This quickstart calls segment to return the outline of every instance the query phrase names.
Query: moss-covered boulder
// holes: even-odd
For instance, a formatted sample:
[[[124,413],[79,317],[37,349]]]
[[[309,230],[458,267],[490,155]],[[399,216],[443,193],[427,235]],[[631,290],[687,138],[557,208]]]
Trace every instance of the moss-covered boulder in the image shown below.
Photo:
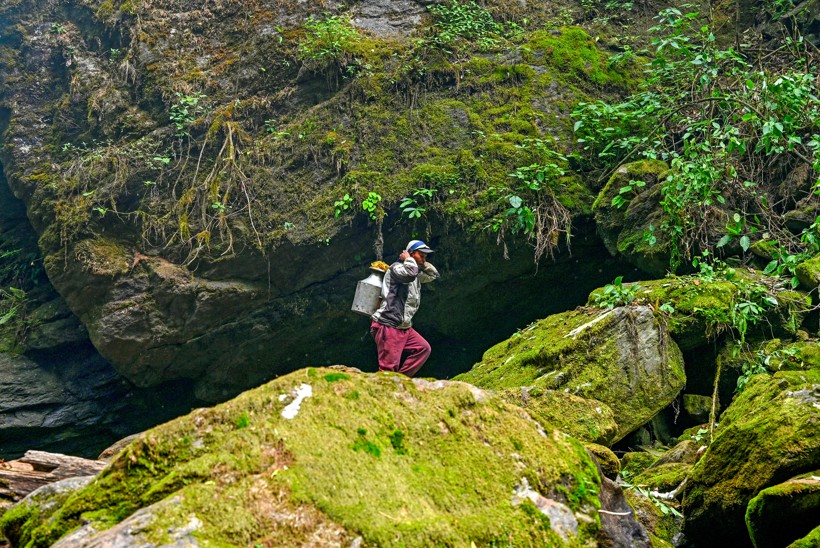
[[[611,408],[618,428],[612,441],[620,439],[649,420],[675,398],[685,383],[682,357],[675,343],[668,337],[664,326],[659,325],[650,307],[618,307],[612,310],[578,310],[551,316],[535,323],[487,351],[480,362],[470,371],[456,378],[482,387],[496,390],[526,386],[544,390],[558,390],[584,398],[598,400]]]
[[[712,405],[712,398],[708,396],[693,394],[684,394],[682,398],[683,410],[687,417],[693,421],[698,423],[702,423],[708,420]]]
[[[803,262],[795,268],[795,274],[803,287],[808,290],[812,290],[817,289],[820,284],[820,255]]]
[[[457,379],[483,387],[496,390],[526,386],[544,390],[559,390],[576,396],[598,400],[611,407],[618,429],[611,441],[617,441],[646,422],[673,400],[686,382],[680,351],[656,319],[650,307],[622,307],[607,311],[574,311],[550,316],[531,325],[504,342],[497,344],[486,352],[482,361]]]
[[[659,457],[658,455],[644,451],[630,451],[623,454],[621,458],[621,471],[625,478],[629,479],[641,473],[658,461]]]
[[[786,546],[810,533],[813,528],[820,526],[820,471],[815,470],[814,472],[793,478],[788,481],[763,490],[749,503],[745,517],[750,537],[756,547],[775,546]]]
[[[645,272],[658,276],[663,276],[669,268],[670,247],[660,242],[650,245],[644,236],[650,232],[650,225],[660,226],[662,209],[659,205],[660,197],[660,187],[657,183],[665,178],[670,169],[665,162],[654,160],[642,160],[623,165],[612,175],[596,199],[593,208],[598,230],[610,253],[622,255]]]
[[[692,467],[692,464],[677,462],[672,462],[649,467],[633,478],[629,479],[631,483],[659,492],[667,492],[672,491],[680,485],[686,477]]]
[[[147,432],[122,451],[91,485],[69,496],[65,502],[46,513],[37,505],[16,508],[0,520],[0,530],[16,545],[45,546],[70,533],[73,539],[105,530],[127,544],[163,544],[190,537],[200,544],[285,546],[325,542],[374,546],[488,545],[501,542],[525,546],[594,545],[602,532],[601,479],[591,458],[581,443],[556,430],[543,428],[518,407],[507,404],[496,396],[461,382],[415,380],[392,374],[364,374],[349,368],[300,370],[216,407],[197,411]],[[111,527],[139,521],[140,527]],[[90,539],[100,540],[104,532],[91,534]]]
[[[773,375],[763,374],[755,375],[723,414],[709,449],[692,470],[684,492],[683,504],[686,520],[684,528],[687,538],[696,543],[716,543],[749,544],[744,517],[748,503],[763,489],[780,483],[796,475],[817,469],[820,458],[820,367],[804,371],[780,371]]]
[[[746,322],[744,326],[749,337],[756,333],[772,336],[772,334],[794,335],[810,308],[808,297],[805,293],[773,287],[768,282],[769,278],[758,271],[724,266],[716,270],[708,269],[703,273],[694,275],[670,276],[661,279],[636,282],[639,286],[634,292],[635,302],[649,305],[661,310],[671,307],[665,317],[670,334],[683,352],[710,345],[721,334],[731,330],[737,333],[738,304],[742,302],[753,302],[760,310],[754,319]],[[604,292],[600,288],[591,292],[588,303],[592,304],[600,300]]]
[[[612,409],[602,402],[591,398],[584,398],[557,390],[549,390],[526,386],[519,388],[506,389],[500,392],[501,397],[508,402],[521,406],[534,418],[540,422],[552,425],[582,441],[608,445],[616,438],[618,428]]]
[[[653,548],[673,548],[672,540],[680,532],[683,520],[680,516],[675,514],[667,503],[647,496],[645,490],[640,490],[636,488],[627,488],[625,492],[627,500],[634,511],[636,518],[644,527],[650,536]]]
[[[620,472],[620,462],[614,452],[605,446],[593,443],[586,443],[585,446],[589,452],[593,455],[598,464],[602,474],[606,477],[615,480]]]
[[[820,545],[820,525],[812,530],[809,534],[802,538],[797,540],[789,545],[788,548],[814,548]]]

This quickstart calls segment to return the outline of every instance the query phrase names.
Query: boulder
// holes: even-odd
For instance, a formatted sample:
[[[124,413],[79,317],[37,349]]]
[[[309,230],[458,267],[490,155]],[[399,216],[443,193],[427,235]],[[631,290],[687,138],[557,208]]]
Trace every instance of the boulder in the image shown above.
[[[664,512],[659,504],[655,504],[645,493],[633,488],[626,488],[625,493],[629,505],[633,508],[637,520],[642,524],[649,534],[654,548],[671,548],[680,544],[673,544],[673,539],[677,541],[683,521],[681,517],[668,509]]]
[[[731,319],[735,303],[744,297],[751,286],[774,301],[763,303],[764,313],[756,324],[750,322],[747,327],[747,338],[757,333],[769,336],[793,336],[808,311],[806,293],[770,287],[769,277],[756,270],[727,267],[705,275],[670,276],[656,280],[641,281],[635,295],[635,302],[650,304],[658,308],[669,304],[673,310],[664,315],[671,336],[684,353],[711,345],[721,333],[733,328]],[[604,291],[599,288],[590,293],[589,303],[594,303]]]
[[[789,545],[788,548],[814,548],[820,545],[820,525],[812,530],[809,534],[802,538],[797,540]]]
[[[653,465],[634,477],[630,479],[631,483],[651,490],[663,493],[672,491],[681,485],[692,467],[691,464],[675,462]]]
[[[657,455],[644,451],[631,451],[623,454],[620,463],[621,472],[625,479],[630,480],[635,476],[641,473],[660,459]]]
[[[530,387],[546,391],[551,390],[601,402],[612,410],[617,429],[610,442],[617,441],[649,420],[674,399],[685,384],[682,356],[675,343],[668,336],[664,326],[658,323],[650,306],[618,307],[612,310],[578,310],[554,315],[535,323],[487,351],[480,362],[470,371],[456,378],[484,388],[495,389]]]
[[[712,404],[712,397],[694,394],[683,394],[682,400],[683,410],[688,417],[694,422],[699,423],[703,423],[709,420]]]
[[[0,531],[16,545],[62,543],[57,546],[110,542],[156,546],[176,543],[294,545],[305,543],[380,546],[420,546],[500,542],[524,545],[577,546],[611,538],[632,538],[635,546],[648,546],[648,539],[621,498],[602,482],[594,462],[579,441],[551,428],[545,430],[521,409],[467,383],[414,379],[387,373],[365,374],[350,367],[300,369],[216,407],[196,411],[146,432],[119,453],[93,483],[73,495],[51,513],[33,504],[12,510],[0,519]],[[616,531],[600,515],[599,510],[618,514]]]
[[[763,489],[776,485],[797,474],[816,469],[820,459],[820,368],[815,364],[814,368],[804,371],[779,371],[773,375],[761,374],[755,375],[722,415],[714,439],[705,455],[693,468],[684,491],[683,506],[686,519],[684,530],[686,537],[695,543],[730,543],[734,545],[749,544],[744,517],[748,503]]]
[[[665,162],[654,160],[643,160],[621,165],[600,192],[593,206],[595,217],[599,232],[611,254],[620,254],[644,271],[656,276],[663,276],[669,268],[670,246],[660,240],[653,245],[648,244],[645,235],[651,232],[649,226],[660,227],[662,220],[662,209],[659,204],[661,198],[659,182],[665,178],[669,171],[669,167]],[[613,204],[613,199],[622,200],[622,205]],[[661,235],[658,230],[651,233],[657,238]],[[639,181],[643,186],[635,185],[632,181]],[[633,190],[620,192],[631,186]]]
[[[45,516],[49,516],[56,512],[59,508],[73,493],[86,486],[94,480],[95,475],[67,477],[66,478],[43,485],[31,492],[24,498],[14,505],[6,508],[4,512],[0,512],[0,518],[4,525],[3,538],[15,544],[20,538],[25,535],[26,523],[32,511],[40,512]]]
[[[795,269],[795,274],[803,287],[809,291],[817,289],[820,284],[820,255],[815,256],[815,257],[805,261],[798,265]]]
[[[820,526],[820,471],[816,471],[799,476],[779,484],[762,490],[750,502],[747,508],[745,518],[751,540],[756,547],[775,546],[785,546],[806,536],[815,528]]]
[[[608,446],[612,443],[618,432],[618,426],[615,421],[613,411],[609,406],[595,399],[584,398],[557,390],[547,390],[529,387],[502,390],[500,394],[502,398],[509,402],[523,407],[534,418],[540,422],[552,425],[582,441]]]
[[[607,447],[593,443],[586,443],[585,446],[595,459],[602,474],[606,477],[615,480],[620,472],[620,463],[616,455]]]

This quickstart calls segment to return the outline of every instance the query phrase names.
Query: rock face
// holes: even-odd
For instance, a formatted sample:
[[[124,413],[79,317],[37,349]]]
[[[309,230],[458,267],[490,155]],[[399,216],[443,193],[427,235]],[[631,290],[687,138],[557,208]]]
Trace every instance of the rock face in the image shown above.
[[[815,470],[820,460],[820,368],[815,364],[807,363],[808,371],[780,371],[771,376],[766,374],[756,375],[722,415],[719,428],[706,454],[693,468],[684,492],[683,506],[686,517],[684,529],[687,538],[696,543],[731,542],[738,546],[740,542],[749,543],[744,518],[748,503],[763,489],[773,486],[799,474]]]
[[[518,545],[573,545],[628,538],[633,546],[648,546],[647,534],[635,523],[616,486],[603,487],[597,470],[581,443],[557,431],[543,429],[521,410],[480,389],[458,382],[414,380],[392,374],[363,374],[348,368],[298,370],[213,409],[203,409],[147,432],[126,448],[92,484],[74,493],[68,501],[48,507],[48,500],[14,506],[0,520],[3,534],[16,545],[54,543],[59,546],[89,546],[104,543],[166,545],[194,539],[199,543],[291,545],[303,543],[426,546],[443,544],[509,542]],[[628,514],[617,518],[620,525],[604,524],[597,508]]]
[[[136,388],[124,379],[86,343],[86,346],[72,346],[59,362],[54,356],[39,356],[35,359],[8,353],[0,353],[0,455],[6,459],[14,458],[29,449],[56,450],[86,457],[95,457],[100,450],[121,437],[146,428],[190,410],[196,403],[189,388],[179,383],[142,390]]]
[[[636,306],[586,312],[576,311],[554,315],[535,323],[487,351],[482,360],[471,371],[456,378],[490,389],[530,387],[528,400],[536,400],[540,391],[547,393],[546,400],[556,399],[547,391],[559,391],[583,398],[594,399],[611,410],[586,413],[590,431],[583,438],[593,441],[609,430],[605,426],[609,411],[618,427],[609,440],[600,440],[609,443],[616,441],[648,421],[676,397],[685,383],[683,360],[678,348],[655,318],[650,307]],[[557,412],[553,415],[557,427],[577,428],[571,411]],[[595,416],[600,418],[600,424],[595,424]]]
[[[127,379],[141,387],[178,379],[194,379],[198,397],[217,402],[283,373],[311,364],[374,363],[366,322],[348,312],[353,290],[373,258],[394,259],[408,240],[423,236],[436,250],[443,277],[438,295],[428,292],[418,321],[435,348],[446,344],[456,351],[440,362],[435,350],[427,374],[452,375],[476,362],[486,339],[498,339],[524,322],[578,304],[589,290],[625,270],[623,263],[590,264],[591,279],[556,297],[541,289],[573,277],[584,248],[598,258],[601,249],[586,226],[593,195],[576,176],[557,180],[554,207],[574,220],[574,257],[559,253],[560,266],[542,265],[534,279],[530,246],[473,236],[507,208],[493,193],[525,159],[519,144],[532,136],[569,134],[569,99],[600,91],[626,89],[626,75],[608,67],[608,57],[588,34],[576,28],[533,31],[519,49],[499,46],[499,57],[471,53],[468,66],[442,49],[400,38],[419,24],[432,33],[424,2],[358,2],[351,8],[263,0],[251,8],[237,0],[206,6],[192,0],[175,0],[161,9],[151,2],[76,1],[69,6],[17,0],[0,5],[0,131],[0,161],[37,234],[48,276],[103,356]],[[333,15],[346,33],[355,33],[334,59],[322,63],[321,49],[310,50],[309,17],[326,25]],[[538,27],[551,16],[552,5],[512,3],[497,10]],[[416,196],[420,218],[412,218],[399,206],[407,196]]]

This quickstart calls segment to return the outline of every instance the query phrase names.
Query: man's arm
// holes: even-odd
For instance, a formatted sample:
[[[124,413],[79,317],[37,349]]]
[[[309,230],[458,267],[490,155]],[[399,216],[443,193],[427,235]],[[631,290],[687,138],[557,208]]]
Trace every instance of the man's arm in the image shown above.
[[[390,268],[393,279],[400,283],[410,283],[419,276],[419,267],[415,260],[410,255],[404,252],[399,257],[403,262],[394,263]]]
[[[423,269],[418,273],[418,278],[421,283],[428,283],[438,279],[440,275],[436,268],[430,263],[426,262]]]

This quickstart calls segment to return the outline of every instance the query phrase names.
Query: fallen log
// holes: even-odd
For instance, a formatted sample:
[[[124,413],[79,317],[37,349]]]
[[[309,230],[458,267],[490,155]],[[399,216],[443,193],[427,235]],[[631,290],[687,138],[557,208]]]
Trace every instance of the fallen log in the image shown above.
[[[21,458],[7,462],[0,462],[0,499],[18,501],[39,487],[64,479],[72,477],[95,475],[105,468],[106,462],[41,451],[29,450]]]

